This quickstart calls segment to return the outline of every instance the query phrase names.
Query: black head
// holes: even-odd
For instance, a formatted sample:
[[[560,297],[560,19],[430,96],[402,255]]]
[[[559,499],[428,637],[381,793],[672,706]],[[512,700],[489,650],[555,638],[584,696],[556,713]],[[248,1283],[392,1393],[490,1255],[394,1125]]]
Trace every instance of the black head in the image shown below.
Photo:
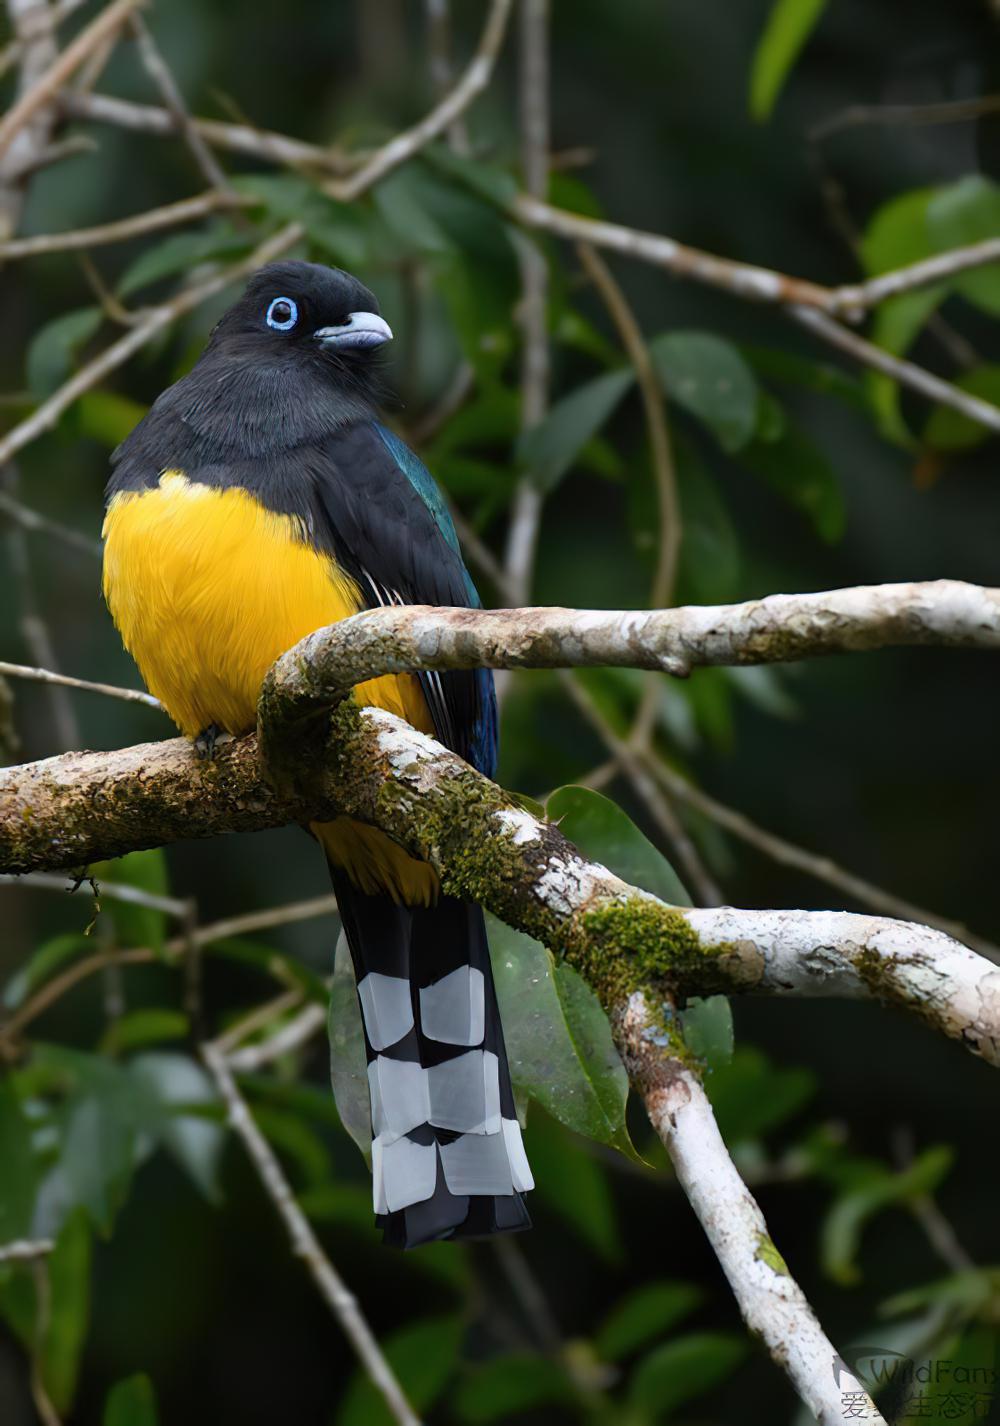
[[[281,365],[298,360],[313,368],[318,364],[346,377],[358,379],[371,367],[373,354],[393,337],[390,327],[379,314],[378,302],[373,293],[346,271],[300,261],[286,261],[268,265],[253,274],[241,299],[220,319],[211,336],[209,350],[223,348],[235,357],[253,356],[264,361],[272,360]]]

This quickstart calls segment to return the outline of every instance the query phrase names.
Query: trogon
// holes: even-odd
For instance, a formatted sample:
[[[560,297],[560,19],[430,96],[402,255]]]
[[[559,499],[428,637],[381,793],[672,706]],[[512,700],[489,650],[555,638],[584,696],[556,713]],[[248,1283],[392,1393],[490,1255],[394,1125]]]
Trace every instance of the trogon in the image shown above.
[[[447,509],[427,468],[377,417],[379,349],[392,337],[373,294],[345,271],[287,260],[256,271],[241,298],[218,322],[193,370],[164,392],[113,455],[104,528],[104,594],[115,622],[148,687],[202,754],[211,756],[220,733],[244,734],[254,727],[258,694],[271,663],[306,634],[364,609],[388,605],[479,605]],[[386,1242],[399,1246],[520,1229],[530,1224],[521,1194],[533,1186],[517,1120],[481,909],[441,893],[436,873],[374,827],[342,817],[309,827],[327,857],[355,970],[368,1059],[373,1139],[374,1208]],[[384,676],[357,687],[356,699],[399,715],[492,777],[496,763],[497,713],[491,672],[483,670]]]

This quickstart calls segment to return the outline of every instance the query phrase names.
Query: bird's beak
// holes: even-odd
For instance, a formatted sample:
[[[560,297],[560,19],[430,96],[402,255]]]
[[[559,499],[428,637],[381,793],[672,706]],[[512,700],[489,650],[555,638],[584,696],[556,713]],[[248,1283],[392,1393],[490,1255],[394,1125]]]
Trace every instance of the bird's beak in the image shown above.
[[[390,327],[382,317],[372,312],[361,311],[349,313],[343,325],[325,327],[317,330],[314,335],[324,348],[341,350],[372,348],[391,341],[393,335]]]

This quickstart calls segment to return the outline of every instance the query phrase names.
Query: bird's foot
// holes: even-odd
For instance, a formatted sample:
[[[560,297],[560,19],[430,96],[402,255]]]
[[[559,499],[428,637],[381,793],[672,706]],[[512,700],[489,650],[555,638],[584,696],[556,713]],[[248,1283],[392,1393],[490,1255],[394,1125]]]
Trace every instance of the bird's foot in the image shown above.
[[[197,756],[202,760],[213,760],[215,755],[217,746],[221,741],[228,741],[228,736],[219,725],[212,723],[205,728],[194,740],[194,746]]]

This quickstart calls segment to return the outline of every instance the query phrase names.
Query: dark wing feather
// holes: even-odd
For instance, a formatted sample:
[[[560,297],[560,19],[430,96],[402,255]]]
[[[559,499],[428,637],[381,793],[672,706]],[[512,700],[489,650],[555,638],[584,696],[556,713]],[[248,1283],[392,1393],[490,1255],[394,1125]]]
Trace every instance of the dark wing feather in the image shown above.
[[[317,543],[327,545],[343,569],[355,580],[368,607],[415,604],[469,607],[479,602],[456,546],[447,535],[436,512],[401,465],[393,449],[374,424],[364,423],[346,428],[308,451]],[[494,772],[496,727],[492,675],[482,670],[421,673],[420,680],[439,740],[489,775]]]

